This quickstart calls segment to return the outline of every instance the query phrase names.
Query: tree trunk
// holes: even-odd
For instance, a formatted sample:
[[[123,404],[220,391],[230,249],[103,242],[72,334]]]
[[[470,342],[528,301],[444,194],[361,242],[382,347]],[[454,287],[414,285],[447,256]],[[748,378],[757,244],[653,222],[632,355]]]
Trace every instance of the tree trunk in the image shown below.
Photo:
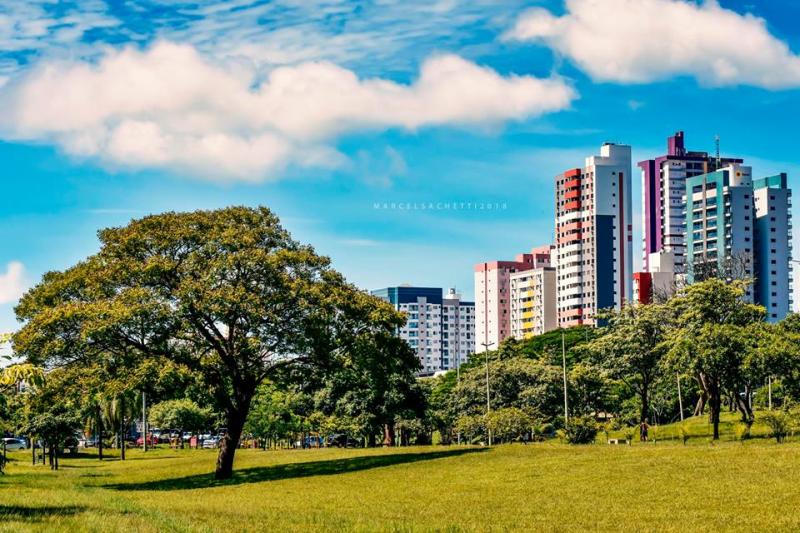
[[[120,440],[121,460],[125,460],[125,439],[126,435],[125,420],[126,420],[125,413],[125,401],[124,396],[120,396]]]
[[[374,433],[370,432],[370,433],[367,438],[367,447],[371,448],[376,446],[376,438]]]
[[[704,412],[706,405],[707,401],[707,397],[705,393],[701,393],[698,398],[693,414],[693,416],[700,416]]]
[[[649,397],[647,388],[643,388],[640,393],[641,408],[640,417],[640,423],[644,422],[648,418],[648,414],[650,409],[649,401]]]
[[[390,447],[394,445],[395,437],[395,429],[393,424],[387,423],[389,424],[384,424],[384,438],[382,443],[384,447]]]
[[[249,407],[249,401],[247,401],[244,408],[229,412],[227,418],[227,431],[220,442],[220,448],[216,465],[215,478],[219,480],[228,479],[232,477],[234,458],[246,420]]]
[[[736,406],[742,416],[742,422],[746,424],[751,424],[754,418],[754,415],[752,409],[747,400],[742,398],[737,394],[736,399]],[[749,389],[746,389],[746,398],[749,393]]]
[[[717,392],[713,392],[710,399],[711,421],[713,425],[713,440],[719,440],[719,433],[720,413],[722,405],[721,397],[719,391],[715,391]]]
[[[99,403],[96,407],[97,443],[98,449],[98,457],[101,462],[103,459],[103,425],[101,409]]]
[[[694,416],[700,416],[704,411],[709,399],[709,388],[706,382],[705,377],[703,373],[699,373],[694,376],[697,382],[700,390],[700,395],[695,409]]]

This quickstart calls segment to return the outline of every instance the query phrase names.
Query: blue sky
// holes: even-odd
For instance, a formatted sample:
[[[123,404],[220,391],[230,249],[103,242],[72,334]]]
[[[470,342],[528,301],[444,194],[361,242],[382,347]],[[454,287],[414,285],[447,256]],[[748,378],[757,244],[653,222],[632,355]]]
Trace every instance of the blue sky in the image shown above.
[[[4,192],[0,216],[0,332],[15,328],[13,306],[20,293],[48,270],[65,268],[97,250],[96,230],[151,213],[241,204],[270,206],[298,239],[312,244],[353,282],[367,289],[402,283],[456,287],[471,298],[473,263],[508,257],[552,240],[553,175],[578,165],[605,140],[632,144],[636,160],[661,154],[667,135],[684,129],[690,149],[714,151],[714,134],[720,134],[723,154],[745,157],[759,176],[786,170],[793,186],[800,175],[797,126],[800,115],[800,6],[792,0],[697,2],[673,0],[605,0],[600,12],[591,0],[512,2],[314,2],[92,1],[74,2],[0,2],[0,172]],[[472,203],[459,209],[383,209],[382,203]]]

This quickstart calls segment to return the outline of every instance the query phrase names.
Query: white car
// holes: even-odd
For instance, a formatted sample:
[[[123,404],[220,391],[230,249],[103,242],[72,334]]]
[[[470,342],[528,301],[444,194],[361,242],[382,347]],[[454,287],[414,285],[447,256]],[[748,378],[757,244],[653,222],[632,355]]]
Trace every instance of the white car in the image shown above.
[[[205,439],[202,443],[202,447],[205,449],[213,449],[219,447],[220,438],[215,436]]]
[[[3,442],[6,450],[8,451],[23,450],[27,449],[27,440],[20,438],[3,438]]]

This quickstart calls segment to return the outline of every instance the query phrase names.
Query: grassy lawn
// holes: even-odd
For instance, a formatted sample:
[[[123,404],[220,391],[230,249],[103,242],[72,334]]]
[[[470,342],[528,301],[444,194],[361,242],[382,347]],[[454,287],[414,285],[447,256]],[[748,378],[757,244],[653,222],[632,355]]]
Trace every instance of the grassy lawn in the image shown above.
[[[91,454],[63,461],[60,472],[29,466],[29,453],[14,453],[7,475],[0,477],[0,531],[97,531],[179,531],[480,530],[613,530],[800,531],[800,441],[779,445],[765,439],[710,445],[699,437],[686,446],[670,441],[629,446],[596,445],[572,447],[554,442],[531,445],[506,445],[487,450],[479,448],[435,447],[366,450],[240,451],[237,455],[237,477],[221,486],[208,475],[215,460],[215,451],[131,451],[127,461],[99,461]]]

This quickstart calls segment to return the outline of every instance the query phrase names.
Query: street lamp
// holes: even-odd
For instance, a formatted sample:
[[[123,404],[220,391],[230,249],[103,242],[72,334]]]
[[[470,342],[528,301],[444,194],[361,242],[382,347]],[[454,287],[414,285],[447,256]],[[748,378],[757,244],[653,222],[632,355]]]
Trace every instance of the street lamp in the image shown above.
[[[486,388],[486,410],[488,437],[488,443],[490,447],[492,444],[492,436],[491,429],[488,428],[488,416],[490,412],[490,393],[489,374],[488,355],[488,351],[489,347],[494,345],[493,341],[488,343],[485,342],[480,344],[484,347],[485,359]]]

